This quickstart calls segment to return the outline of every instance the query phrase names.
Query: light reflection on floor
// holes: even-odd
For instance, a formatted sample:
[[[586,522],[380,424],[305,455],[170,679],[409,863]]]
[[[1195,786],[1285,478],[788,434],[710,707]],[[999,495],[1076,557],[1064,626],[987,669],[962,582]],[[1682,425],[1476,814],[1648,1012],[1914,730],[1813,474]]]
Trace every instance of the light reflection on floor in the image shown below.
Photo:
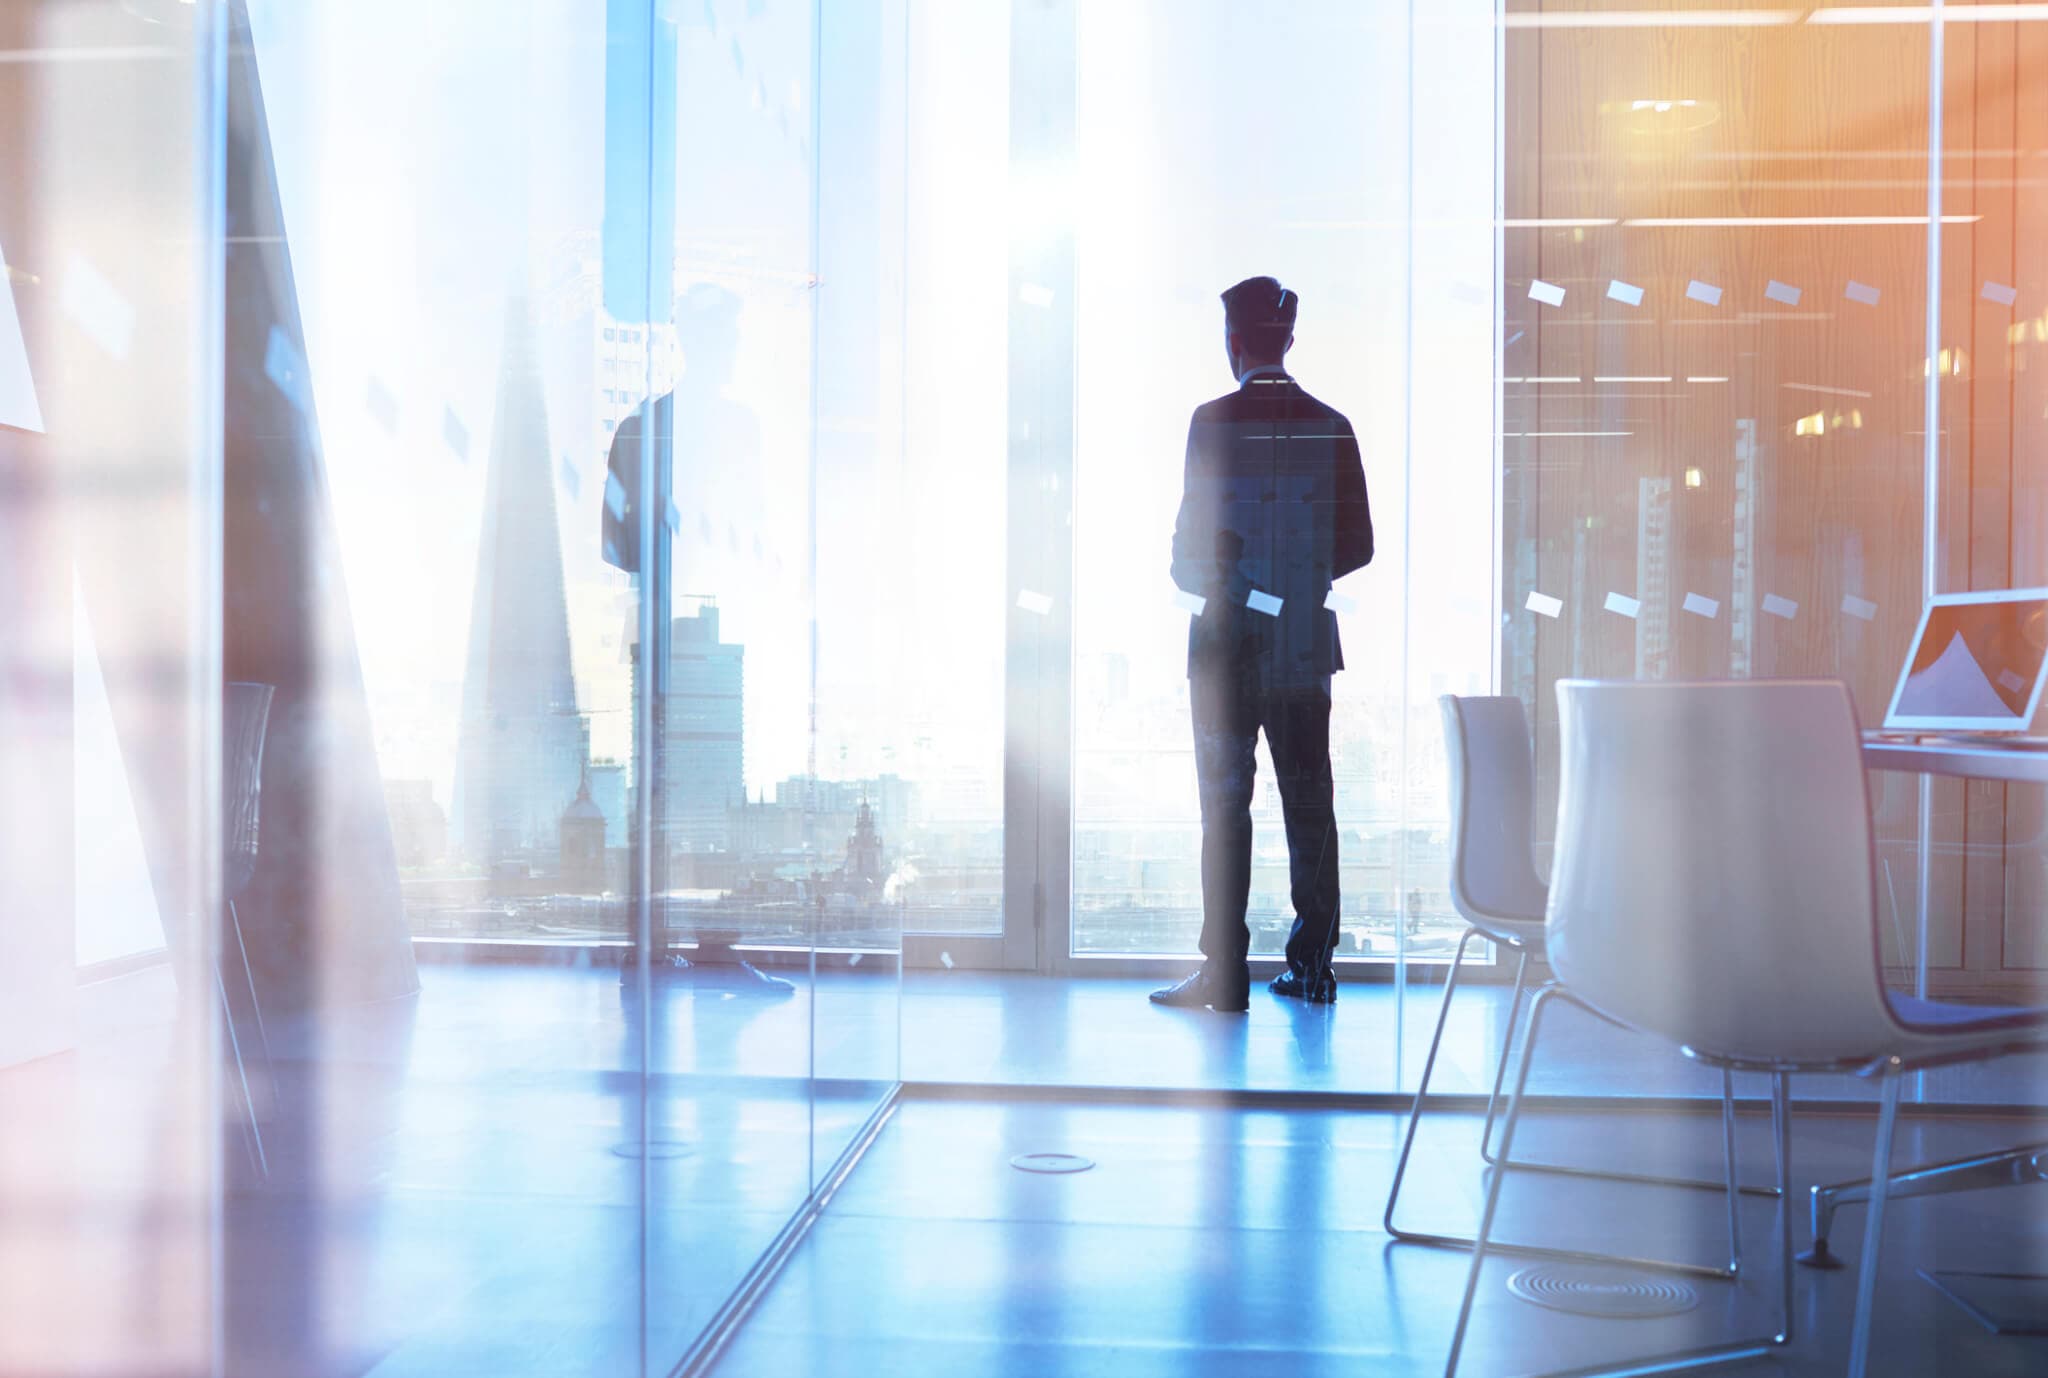
[[[83,989],[80,1049],[0,1074],[0,1373],[174,1373],[207,1369],[214,1297],[221,1297],[231,1373],[276,1375],[665,1373],[897,1077],[896,980],[863,968],[822,973],[815,990],[768,999],[717,972],[661,980],[647,1009],[605,969],[428,965],[418,999],[271,1026],[273,1077],[251,1055],[269,1177],[249,1172],[235,1124],[216,1125],[211,1089],[196,1078],[198,1023],[180,1020],[168,973],[160,968]],[[1382,1114],[1006,1106],[999,1088],[932,1121],[939,1142],[978,1126],[967,1151],[912,1167],[911,1113],[855,1172],[818,1247],[867,1218],[907,1278],[942,1273],[938,1294],[982,1280],[977,1306],[1037,1316],[1028,1298],[1003,1299],[1002,1259],[1161,1249],[1229,1260],[1238,1228],[1272,1231],[1282,1209],[1346,1240],[1320,1286],[1345,1296],[1429,1292],[1446,1264],[1425,1251],[1409,1263],[1372,1233],[1394,1122]],[[1337,1008],[1309,1008],[1258,993],[1248,1019],[1155,1010],[1143,998],[1153,982],[913,971],[901,1010],[903,1075],[926,1083],[1375,1092],[1412,1082],[1436,1011],[1437,987],[1347,986]],[[1033,1199],[986,1161],[995,1146],[1066,1147],[1031,1117],[1052,1114],[1091,1143],[1120,1135],[1140,1148],[1150,1186],[1130,1198],[1137,1220],[1066,1220],[1042,1198],[1037,1226],[1080,1234],[1013,1236],[976,1173],[992,1174],[1011,1203]],[[1561,1018],[1535,1086],[1568,1093],[1712,1091],[1714,1083],[1663,1048]],[[1497,988],[1462,997],[1439,1074],[1445,1091],[1484,1086],[1506,1001]],[[1951,1074],[1937,1088],[1958,1099],[2038,1100],[2038,1066],[2013,1060],[1994,1073]],[[919,1331],[920,1365],[976,1372],[995,1337]],[[1090,1372],[1105,1353],[1084,1324],[1037,1372]],[[1425,1354],[1434,1343],[1311,1330],[1342,1352]],[[1186,1261],[1154,1300],[1180,1308],[1244,1269],[1195,1277]],[[1145,1312],[1140,1297],[1117,1306],[1155,1327],[1141,1354],[1171,1350],[1173,1311]],[[1385,1326],[1433,1337],[1429,1315],[1366,1310]],[[226,1145],[228,1209],[211,1210],[213,1161]],[[1069,1299],[1033,1324],[1038,1344],[1079,1308]],[[1847,1082],[1803,1085],[1801,1096],[1864,1093]],[[662,1152],[645,1164],[632,1153],[643,1124]],[[1282,1249],[1258,1264],[1284,1280],[1293,1268]],[[901,1337],[879,1331],[851,1343],[850,1355]],[[652,1079],[640,1076],[642,1031],[654,1053]],[[1280,1326],[1285,1311],[1251,1307],[1244,1314]],[[880,1274],[847,1284],[849,1297],[888,1281]],[[902,1214],[912,1178],[925,1207]],[[1156,1218],[1169,1232],[1123,1237]],[[1098,1194],[1116,1171],[1073,1189]],[[1469,1204],[1472,1177],[1445,1199]]]

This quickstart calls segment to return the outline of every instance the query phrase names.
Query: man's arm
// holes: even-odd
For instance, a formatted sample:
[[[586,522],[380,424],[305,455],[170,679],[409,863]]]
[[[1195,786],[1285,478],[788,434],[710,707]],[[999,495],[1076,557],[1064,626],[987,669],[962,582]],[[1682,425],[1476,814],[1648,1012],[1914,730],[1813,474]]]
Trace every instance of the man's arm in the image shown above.
[[[1335,529],[1333,578],[1340,578],[1370,563],[1374,553],[1374,537],[1360,450],[1350,424],[1346,420],[1337,446],[1335,474]]]
[[[640,472],[639,416],[637,411],[620,421],[608,452],[606,480],[601,518],[601,557],[607,563],[627,572],[636,572],[640,569],[638,531],[638,500]]]
[[[1215,550],[1216,513],[1214,506],[1213,480],[1201,476],[1198,448],[1201,424],[1198,419],[1191,421],[1185,454],[1183,495],[1177,515],[1172,545],[1171,578],[1181,590],[1207,598],[1215,593],[1221,581]]]

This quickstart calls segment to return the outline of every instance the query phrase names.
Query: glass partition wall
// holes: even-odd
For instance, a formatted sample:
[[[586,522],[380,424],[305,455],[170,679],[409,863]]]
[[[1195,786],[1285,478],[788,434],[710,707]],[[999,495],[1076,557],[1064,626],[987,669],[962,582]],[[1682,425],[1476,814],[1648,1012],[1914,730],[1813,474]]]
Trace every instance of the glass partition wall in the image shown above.
[[[1557,679],[1821,676],[1847,680],[1866,726],[1882,722],[1927,594],[2041,585],[2026,435],[2041,422],[2025,388],[2035,332],[2023,236],[2048,138],[2018,74],[2047,33],[2033,9],[1992,4],[1726,11],[1703,5],[1657,6],[1632,17],[1577,4],[1512,10],[1503,18],[1501,685],[1533,708],[1541,808],[1555,808]],[[1874,773],[1881,934],[1890,978],[1899,989],[1993,1002],[2038,996],[2039,790],[2026,786]],[[1968,1078],[1929,1078],[1966,1097]]]
[[[2024,77],[2048,33],[2031,7],[1416,4],[920,3],[113,0],[14,6],[0,79],[17,194],[0,207],[0,582],[4,798],[0,1104],[21,1135],[0,1166],[11,1287],[0,1290],[0,1370],[668,1373],[704,1354],[931,1049],[898,1036],[904,964],[952,1037],[1067,1040],[998,982],[1123,977],[1112,998],[1190,965],[1201,913],[1183,619],[1167,570],[1187,412],[1228,388],[1217,293],[1266,272],[1302,295],[1293,369],[1359,432],[1378,538],[1374,562],[1333,590],[1347,655],[1333,717],[1348,997],[1277,1060],[1197,1058],[1131,1081],[1385,1092],[1412,1088],[1455,940],[1440,694],[1505,692],[1530,709],[1543,854],[1554,822],[1559,678],[1842,677],[1875,723],[1927,592],[2047,584],[2035,429],[2048,284],[2026,254],[2048,124]],[[1989,1002],[2038,996],[2048,882],[2039,789],[1873,775],[1885,960],[1898,987]],[[1680,1059],[1589,1042],[1538,1088],[1585,1095],[1717,1093]],[[1508,1006],[1486,956],[1435,1087],[1484,1090]],[[1253,956],[1271,961],[1290,912],[1276,798],[1260,785]],[[2014,1067],[1925,1077],[1926,1100],[2028,1102],[2035,1083]]]
[[[907,835],[987,810],[974,788],[920,802],[904,763],[952,728],[900,726],[923,638],[891,600],[907,550],[891,531],[916,488],[904,421],[904,8],[658,2],[437,4],[110,0],[13,6],[0,76],[16,182],[0,225],[7,303],[0,315],[0,597],[10,611],[0,728],[8,747],[0,1098],[18,1131],[0,1174],[9,1220],[0,1368],[10,1372],[666,1374],[692,1361],[896,1092],[900,928],[916,902]],[[926,870],[972,875],[949,836]]]

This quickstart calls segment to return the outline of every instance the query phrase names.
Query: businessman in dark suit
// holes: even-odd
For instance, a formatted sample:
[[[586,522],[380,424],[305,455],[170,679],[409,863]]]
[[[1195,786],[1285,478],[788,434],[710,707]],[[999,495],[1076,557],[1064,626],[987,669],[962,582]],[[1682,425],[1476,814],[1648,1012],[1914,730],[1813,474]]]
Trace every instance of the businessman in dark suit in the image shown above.
[[[1338,851],[1329,745],[1332,674],[1343,666],[1335,614],[1325,605],[1333,582],[1372,560],[1373,534],[1359,447],[1348,419],[1306,392],[1284,367],[1298,310],[1298,296],[1268,276],[1239,282],[1223,294],[1226,350],[1239,388],[1195,410],[1188,436],[1183,496],[1173,538],[1172,578],[1181,589],[1205,601],[1189,625],[1188,666],[1202,817],[1203,967],[1181,982],[1151,995],[1155,1003],[1236,1013],[1248,1009],[1247,925],[1256,739],[1263,729],[1278,777],[1289,853],[1294,924],[1286,946],[1288,969],[1269,986],[1277,994],[1325,1004],[1336,1000],[1333,958],[1339,923]]]

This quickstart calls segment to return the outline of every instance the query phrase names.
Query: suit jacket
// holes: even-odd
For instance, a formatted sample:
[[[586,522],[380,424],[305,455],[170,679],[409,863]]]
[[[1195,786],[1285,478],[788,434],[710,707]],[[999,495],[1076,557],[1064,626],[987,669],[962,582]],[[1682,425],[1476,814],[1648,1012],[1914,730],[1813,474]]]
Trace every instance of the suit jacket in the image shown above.
[[[619,421],[608,453],[607,476],[601,520],[601,551],[603,561],[629,573],[641,570],[639,531],[641,496],[642,408],[637,408]],[[656,399],[652,408],[655,431],[654,461],[659,482],[671,472],[674,395],[671,391]],[[664,513],[655,513],[657,525],[664,520]]]
[[[1333,581],[1369,563],[1374,547],[1368,497],[1356,435],[1345,416],[1311,396],[1291,376],[1276,370],[1251,375],[1237,391],[1206,403],[1194,412],[1187,442],[1184,489],[1173,538],[1172,578],[1179,587],[1208,601],[1190,621],[1187,673],[1219,672],[1248,677],[1261,687],[1282,688],[1316,684],[1344,667],[1335,614],[1324,605]]]

